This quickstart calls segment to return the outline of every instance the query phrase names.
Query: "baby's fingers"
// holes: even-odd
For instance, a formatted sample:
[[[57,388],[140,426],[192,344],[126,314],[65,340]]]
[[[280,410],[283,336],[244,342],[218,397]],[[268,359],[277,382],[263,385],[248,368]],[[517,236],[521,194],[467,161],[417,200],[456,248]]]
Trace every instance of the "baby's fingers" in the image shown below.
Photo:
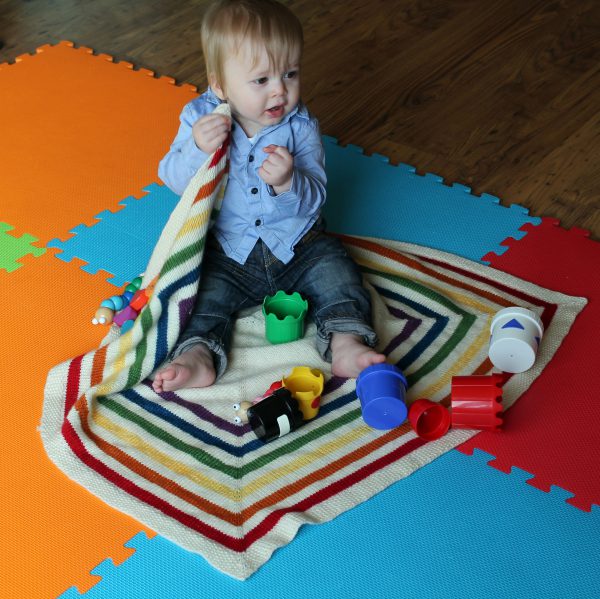
[[[225,115],[219,114],[211,113],[200,118],[199,121],[206,124],[216,124],[218,123],[227,124],[229,127],[231,123],[231,118]]]
[[[231,127],[231,121],[221,115],[213,115],[218,118],[211,118],[203,121],[199,123],[199,128],[202,133],[207,136],[214,135],[223,132],[228,132]]]
[[[283,146],[279,146],[274,144],[269,145],[264,147],[263,151],[273,156],[277,156],[283,158],[287,158],[291,156],[287,148]]]

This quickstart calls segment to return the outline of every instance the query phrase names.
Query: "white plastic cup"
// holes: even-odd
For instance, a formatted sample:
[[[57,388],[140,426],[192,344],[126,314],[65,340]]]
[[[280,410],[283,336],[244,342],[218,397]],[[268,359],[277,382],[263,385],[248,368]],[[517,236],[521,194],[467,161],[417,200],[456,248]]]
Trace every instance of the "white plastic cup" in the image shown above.
[[[517,307],[509,307],[499,311],[495,316],[491,324],[491,336],[489,350],[489,357],[493,365],[504,372],[513,373],[524,372],[533,366],[544,331],[542,322],[538,315],[534,312],[525,308]]]

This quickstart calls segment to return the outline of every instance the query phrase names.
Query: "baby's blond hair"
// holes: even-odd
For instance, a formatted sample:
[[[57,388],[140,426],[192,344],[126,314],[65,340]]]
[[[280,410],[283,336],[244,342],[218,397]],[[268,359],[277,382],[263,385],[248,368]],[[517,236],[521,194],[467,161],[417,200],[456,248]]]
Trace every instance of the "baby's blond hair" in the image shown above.
[[[204,17],[201,30],[203,50],[206,64],[207,76],[210,83],[215,83],[225,90],[224,65],[227,57],[232,51],[235,55],[245,41],[249,41],[252,52],[252,61],[256,64],[260,51],[265,47],[271,68],[277,69],[286,66],[292,59],[301,54],[303,46],[303,33],[301,24],[295,15],[284,5],[274,0],[217,0],[212,3]]]

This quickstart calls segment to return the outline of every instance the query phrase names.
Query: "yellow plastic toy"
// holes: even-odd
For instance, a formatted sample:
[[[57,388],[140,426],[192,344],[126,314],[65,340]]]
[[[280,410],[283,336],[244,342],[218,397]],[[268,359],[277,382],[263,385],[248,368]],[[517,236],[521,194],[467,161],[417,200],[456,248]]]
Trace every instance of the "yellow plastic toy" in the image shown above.
[[[297,401],[302,412],[304,420],[310,420],[318,415],[321,395],[323,391],[324,381],[323,373],[319,370],[305,366],[293,367],[289,376],[282,378],[282,385],[289,390]]]

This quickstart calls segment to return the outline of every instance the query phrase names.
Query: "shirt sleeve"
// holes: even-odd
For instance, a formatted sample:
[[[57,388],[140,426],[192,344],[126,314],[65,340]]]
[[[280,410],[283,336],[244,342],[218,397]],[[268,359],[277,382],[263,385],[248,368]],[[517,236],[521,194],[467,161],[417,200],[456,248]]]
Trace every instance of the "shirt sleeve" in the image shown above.
[[[310,118],[296,133],[295,146],[293,155],[294,163],[292,182],[290,190],[277,196],[277,202],[295,204],[297,215],[310,218],[319,212],[326,199],[326,186],[325,155],[318,123],[316,119]]]
[[[158,174],[161,180],[177,195],[181,195],[191,179],[208,156],[197,147],[192,134],[192,128],[194,124],[203,114],[192,107],[192,103],[188,103],[184,108],[180,116],[180,124],[179,129],[172,143],[169,151],[159,163]]]

